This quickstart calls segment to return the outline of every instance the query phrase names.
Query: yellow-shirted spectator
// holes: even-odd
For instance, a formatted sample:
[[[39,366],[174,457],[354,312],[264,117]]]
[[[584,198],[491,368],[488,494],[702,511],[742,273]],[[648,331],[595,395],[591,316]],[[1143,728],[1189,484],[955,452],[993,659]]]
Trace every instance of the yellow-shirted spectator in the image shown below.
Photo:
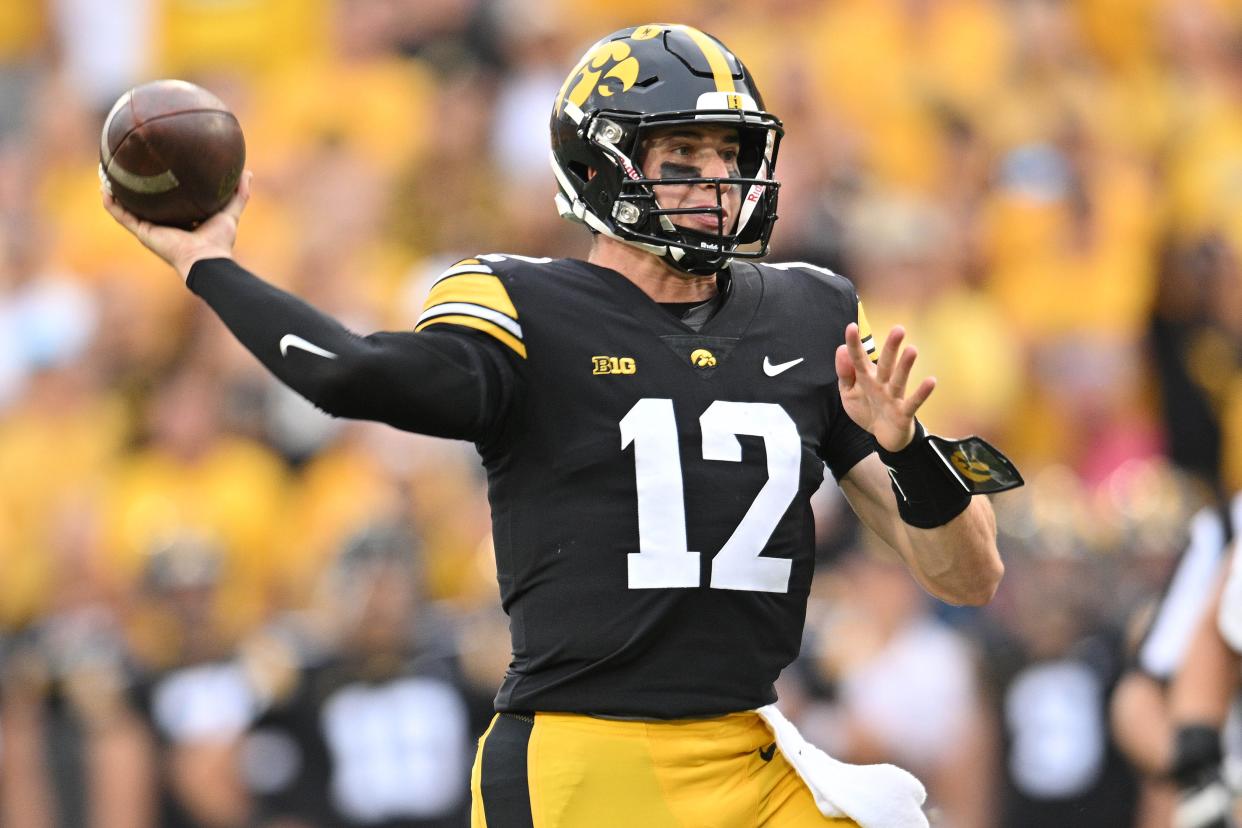
[[[119,583],[132,585],[145,565],[143,557],[154,544],[190,531],[223,549],[225,580],[221,593],[235,617],[252,622],[261,617],[278,568],[288,525],[288,476],[283,462],[269,449],[244,437],[221,430],[222,387],[217,377],[190,367],[174,377],[158,393],[151,420],[152,443],[123,459],[114,470],[109,487],[107,547]]]
[[[941,139],[941,108],[946,106],[968,116],[993,97],[1011,57],[1010,37],[1004,19],[993,5],[979,0],[960,0],[926,5],[915,10],[900,2],[848,0],[839,3],[752,7],[719,14],[710,24],[737,48],[757,77],[779,79],[775,86],[769,81],[770,106],[777,112],[807,110],[812,117],[830,123],[833,130],[850,129],[861,145],[861,156],[868,171],[889,187],[931,190],[947,172]],[[770,36],[773,26],[780,29],[780,37]]]
[[[885,185],[901,189],[927,189],[935,183],[945,162],[940,153],[938,125],[913,85],[916,68],[909,53],[906,22],[896,3],[850,1],[826,5],[821,13],[808,20],[799,57],[807,63],[807,79],[816,93],[812,96],[832,117],[838,117],[857,128],[866,167]]]
[[[426,589],[433,598],[449,599],[477,591],[477,573],[468,563],[490,529],[487,505],[474,463],[455,444],[402,433],[367,423],[347,423],[338,439],[303,468],[295,488],[292,513],[298,515],[288,539],[288,555],[281,563],[281,576],[296,596],[304,596],[333,555],[353,532],[384,515],[409,513],[420,536]]]
[[[20,62],[35,56],[44,45],[47,32],[47,15],[46,0],[8,0],[0,4],[0,65]]]
[[[66,493],[97,486],[122,450],[129,435],[123,404],[115,395],[96,395],[84,378],[82,364],[36,375],[23,402],[0,418],[0,480],[6,481],[0,488],[0,626],[12,625],[44,610],[54,574],[49,548],[55,527],[54,515]]]
[[[916,370],[919,376],[937,376],[938,388],[920,410],[920,417],[931,430],[952,435],[987,434],[1003,440],[1008,418],[1026,382],[1022,346],[1000,304],[989,294],[965,283],[964,275],[968,268],[963,240],[957,237],[946,213],[926,201],[889,196],[868,199],[852,214],[850,225],[852,276],[857,280],[873,330],[887,330],[900,322],[920,350]]]
[[[1184,123],[1179,124],[1167,160],[1167,176],[1171,217],[1179,233],[1188,238],[1208,231],[1215,226],[1222,226],[1242,243],[1242,150],[1242,92],[1230,95],[1224,90],[1212,90],[1204,94]]]
[[[1158,7],[1163,0],[1078,0],[1072,7],[1085,41],[1095,55],[1102,59],[1114,70],[1124,73],[1147,67],[1155,54],[1157,42],[1156,32]]]
[[[878,330],[885,330],[899,319],[919,346],[919,376],[936,376],[939,388],[922,408],[919,415],[929,429],[950,435],[984,434],[1012,445],[1007,435],[1012,412],[1022,397],[1025,374],[1022,349],[998,304],[989,295],[963,286],[938,293],[919,308],[867,299],[868,316]]]
[[[250,75],[298,65],[304,61],[321,58],[329,49],[331,0],[158,0],[155,74],[162,76],[185,76],[222,69]]]
[[[625,3],[618,3],[613,0],[547,0],[534,8],[521,8],[521,16],[537,17],[537,25],[545,26],[550,24],[565,29],[576,48],[583,52],[604,32],[648,22],[680,22],[695,26],[705,25],[703,18],[707,13],[709,4],[703,0],[687,0],[679,4],[675,13],[670,13],[668,2],[661,0],[630,0]],[[564,56],[572,61],[576,60],[579,54]],[[710,33],[717,34],[712,28],[706,28]]]
[[[307,599],[319,576],[328,566],[337,552],[354,532],[379,517],[396,513],[400,505],[398,476],[384,463],[368,442],[368,436],[380,427],[373,424],[349,423],[344,425],[341,436],[325,450],[320,452],[301,470],[294,487],[291,513],[298,517],[291,525],[286,558],[280,562],[280,576],[294,600]]]
[[[917,12],[908,11],[908,38],[917,55],[913,73],[914,94],[928,96],[956,107],[977,118],[983,115],[981,109],[1003,83],[1013,61],[1014,38],[1000,7],[989,0],[948,0],[944,2],[923,4]]]
[[[1093,152],[1072,167],[1067,153],[1051,145],[1034,145],[1013,151],[1002,164],[1002,186],[990,196],[981,219],[981,230],[989,263],[988,288],[1006,310],[1006,314],[1026,337],[1056,336],[1087,329],[1134,339],[1141,333],[1154,293],[1155,217],[1151,209],[1154,194],[1143,169]]]
[[[91,158],[49,169],[44,176],[36,195],[40,213],[48,219],[49,252],[60,266],[92,283],[119,273],[141,286],[149,302],[163,311],[183,303],[184,288],[168,276],[168,268],[149,261],[125,242],[125,234],[104,216],[99,216],[99,183],[96,171],[97,161]]]
[[[295,175],[316,175],[316,170],[307,166],[324,146],[341,145],[360,154],[390,173],[418,158],[426,147],[431,129],[444,127],[435,111],[435,81],[429,69],[416,59],[385,55],[354,59],[328,58],[303,62],[271,74],[255,86],[255,103],[244,125],[249,162],[254,168]]]
[[[431,439],[423,438],[417,441],[431,457],[407,474],[407,481],[412,514],[423,540],[424,572],[428,594],[435,599],[454,599],[471,595],[477,591],[478,569],[470,565],[478,548],[490,535],[490,513],[478,466],[460,445],[440,442],[434,447]]]

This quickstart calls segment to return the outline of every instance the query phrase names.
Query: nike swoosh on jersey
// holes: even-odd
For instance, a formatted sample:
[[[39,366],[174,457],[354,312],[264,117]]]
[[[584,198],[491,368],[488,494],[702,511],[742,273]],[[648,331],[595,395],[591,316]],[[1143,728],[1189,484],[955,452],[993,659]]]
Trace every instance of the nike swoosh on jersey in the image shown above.
[[[299,336],[292,334],[285,334],[279,342],[279,346],[282,356],[286,356],[289,348],[297,348],[322,357],[330,359],[336,359],[338,355],[314,344]]]
[[[804,361],[805,358],[799,358],[789,361],[777,364],[772,364],[767,356],[764,357],[763,368],[765,374],[770,377],[774,377],[794,367]]]

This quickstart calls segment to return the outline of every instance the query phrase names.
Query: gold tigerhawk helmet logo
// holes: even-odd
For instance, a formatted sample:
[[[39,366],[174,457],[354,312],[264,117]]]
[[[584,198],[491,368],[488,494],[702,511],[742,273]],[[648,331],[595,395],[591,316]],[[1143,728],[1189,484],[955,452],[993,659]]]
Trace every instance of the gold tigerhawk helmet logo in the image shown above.
[[[637,81],[640,70],[638,59],[631,54],[631,46],[624,39],[597,44],[570,74],[558,95],[557,112],[566,100],[581,108],[593,92],[605,97],[614,95],[614,89],[607,81],[614,80],[619,84],[621,92],[628,91]],[[579,81],[569,90],[570,85],[576,77]]]
[[[707,349],[696,349],[690,355],[690,360],[693,365],[697,367],[704,368],[715,367],[717,364],[717,358]]]

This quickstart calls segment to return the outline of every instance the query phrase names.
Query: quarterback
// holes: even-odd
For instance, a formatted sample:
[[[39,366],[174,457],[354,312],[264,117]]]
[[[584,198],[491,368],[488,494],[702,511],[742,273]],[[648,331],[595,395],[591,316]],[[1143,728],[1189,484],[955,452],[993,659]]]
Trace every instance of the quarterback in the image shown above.
[[[783,131],[739,59],[717,40],[686,25],[651,24],[617,31],[595,44],[569,74],[552,105],[550,150],[560,212],[594,233],[587,261],[481,254],[455,263],[433,284],[413,330],[360,335],[248,272],[230,258],[240,217],[250,193],[249,173],[225,210],[191,232],[142,223],[104,193],[105,207],[140,241],[175,268],[239,339],[277,377],[332,415],[378,420],[409,431],[473,441],[487,473],[500,592],[510,622],[513,656],[472,773],[473,825],[547,827],[896,825],[891,819],[820,802],[762,710],[775,701],[774,681],[799,648],[813,566],[811,497],[829,469],[862,520],[899,553],[924,589],[951,604],[985,604],[996,590],[1003,571],[987,494],[1021,482],[1008,460],[978,438],[953,442],[926,433],[914,415],[934,389],[934,379],[906,388],[916,354],[896,327],[877,349],[851,282],[825,269],[798,263],[761,263],[777,216],[776,160]]]

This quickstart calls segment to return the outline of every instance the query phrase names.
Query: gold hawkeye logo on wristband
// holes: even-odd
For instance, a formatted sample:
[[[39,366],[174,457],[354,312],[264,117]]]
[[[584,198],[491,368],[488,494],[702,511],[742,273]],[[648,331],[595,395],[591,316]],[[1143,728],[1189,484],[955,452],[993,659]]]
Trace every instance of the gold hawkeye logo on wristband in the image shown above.
[[[969,459],[959,447],[951,456],[950,460],[954,467],[963,475],[976,482],[982,482],[992,479],[992,472],[989,466],[982,461]]]
[[[982,438],[973,436],[957,440],[950,440],[934,435],[928,435],[928,441],[952,475],[969,494],[991,494],[1022,486],[1024,481],[1016,466],[1001,452]]]

